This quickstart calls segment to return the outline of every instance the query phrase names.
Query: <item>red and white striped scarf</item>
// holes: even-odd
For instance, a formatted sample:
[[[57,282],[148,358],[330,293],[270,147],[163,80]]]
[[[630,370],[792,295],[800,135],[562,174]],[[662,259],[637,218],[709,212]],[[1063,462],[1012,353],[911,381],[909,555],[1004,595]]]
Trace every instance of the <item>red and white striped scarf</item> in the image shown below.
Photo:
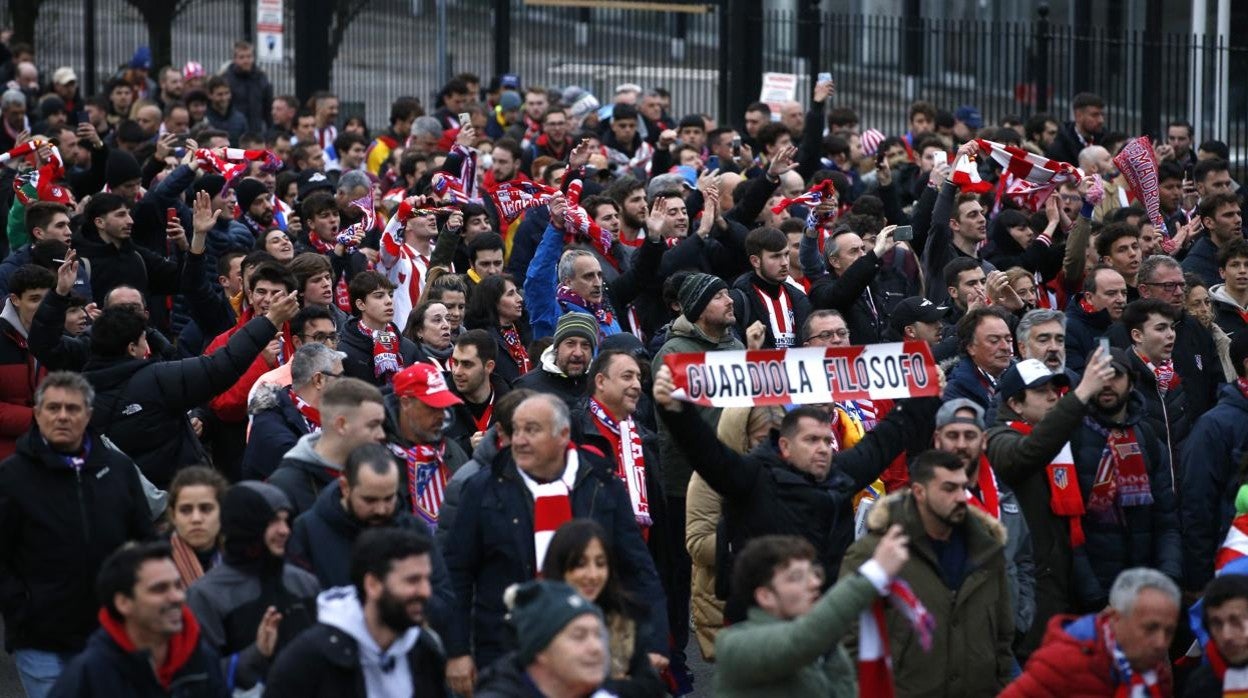
[[[309,433],[318,433],[321,429],[321,416],[318,408],[314,407],[301,398],[292,388],[287,390],[290,398],[307,423],[309,429]]]
[[[646,479],[646,467],[640,435],[632,416],[617,421],[602,404],[594,398],[589,398],[588,406],[598,431],[611,443],[617,465],[616,475],[626,484],[635,519],[643,529],[648,528],[653,524],[647,496]]]
[[[345,313],[352,313],[348,286],[345,273],[341,273],[334,281],[334,304]],[[334,254],[334,245],[320,239],[315,232],[309,231],[307,238],[310,246],[318,253],[328,256]]]
[[[572,519],[571,496],[578,470],[578,456],[574,446],[569,444],[565,457],[565,469],[561,476],[550,482],[540,483],[533,479],[522,468],[517,470],[534,501],[533,516],[535,563],[535,569],[540,569],[544,560],[551,540],[559,527]]]
[[[1156,381],[1157,387],[1163,396],[1169,391],[1171,387],[1177,386],[1179,381],[1176,373],[1175,373],[1172,359],[1168,359],[1159,363],[1155,364],[1146,358],[1137,351],[1137,355],[1153,373]]]
[[[931,650],[936,623],[935,617],[928,611],[906,582],[895,578],[887,587],[888,597],[876,599],[869,608],[860,614],[858,660],[859,696],[863,698],[891,698],[895,695],[893,686],[885,609],[885,600],[910,623],[915,632],[921,648],[926,652]]]
[[[428,259],[417,253],[405,240],[405,226],[412,216],[428,214],[427,210],[415,208],[411,200],[404,200],[385,227],[381,239],[379,260],[375,269],[387,277],[396,287],[393,298],[395,322],[404,327],[412,309],[418,304],[428,266]]]
[[[402,450],[407,469],[409,497],[411,501],[412,513],[419,516],[430,524],[436,524],[445,494],[446,487],[451,474],[444,461],[446,447],[444,442],[435,447],[424,444],[416,444]]]
[[[1053,160],[1012,145],[1007,145],[984,139],[976,139],[977,146],[1004,169],[1003,178],[1013,177],[1014,182],[1006,187],[1013,187],[1013,192],[1007,191],[1006,196],[1012,198],[1018,197],[1029,203],[1032,198],[1042,203],[1051,192],[1064,182],[1072,181],[1078,183],[1085,175],[1082,170],[1070,164]],[[963,191],[981,193],[991,190],[992,185],[981,180],[974,159],[961,156],[955,160],[952,181]]]
[[[756,285],[752,285],[767,312],[769,324],[775,342],[774,349],[784,349],[795,346],[796,336],[794,330],[794,323],[793,306],[786,283],[782,282],[779,286],[777,296],[773,297],[764,290]]]

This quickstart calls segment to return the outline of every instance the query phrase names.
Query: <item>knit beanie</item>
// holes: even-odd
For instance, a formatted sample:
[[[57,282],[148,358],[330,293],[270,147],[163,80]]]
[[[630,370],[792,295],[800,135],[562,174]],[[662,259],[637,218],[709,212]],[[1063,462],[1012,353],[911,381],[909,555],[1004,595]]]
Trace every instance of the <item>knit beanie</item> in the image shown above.
[[[678,296],[683,314],[690,322],[696,322],[712,299],[719,291],[727,289],[727,284],[717,276],[701,273],[691,274],[682,284]]]
[[[106,165],[106,182],[111,190],[123,184],[142,178],[142,171],[139,164],[132,154],[120,150],[113,150],[109,153]]]
[[[262,195],[268,193],[267,187],[259,180],[252,178],[244,178],[235,186],[236,198],[239,209],[245,212],[256,199]]]
[[[226,182],[224,176],[214,173],[200,176],[192,185],[189,196],[191,204],[193,203],[195,195],[202,191],[208,193],[210,197],[214,197],[218,196],[224,187]]]
[[[556,347],[565,339],[569,337],[582,337],[588,340],[591,346],[591,351],[597,351],[599,327],[596,319],[587,313],[569,312],[559,318],[553,340]]]
[[[518,658],[522,667],[530,664],[540,652],[544,650],[566,626],[581,615],[590,614],[603,619],[602,611],[593,603],[580,596],[571,586],[563,582],[547,580],[535,580],[509,587],[504,594],[504,600],[510,610],[509,617],[518,637]]]

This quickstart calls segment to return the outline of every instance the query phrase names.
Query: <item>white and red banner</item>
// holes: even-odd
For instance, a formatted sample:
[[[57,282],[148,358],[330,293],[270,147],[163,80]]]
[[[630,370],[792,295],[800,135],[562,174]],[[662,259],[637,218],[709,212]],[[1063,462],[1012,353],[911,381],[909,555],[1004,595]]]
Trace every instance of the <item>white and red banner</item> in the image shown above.
[[[940,395],[938,370],[927,342],[900,342],[859,346],[776,350],[728,351],[671,354],[664,357],[665,364],[672,370],[675,389],[672,397],[699,405],[721,407],[741,407],[761,405],[823,404],[835,401],[897,399]]]
[[[1113,160],[1123,177],[1127,180],[1136,196],[1144,205],[1150,219],[1157,230],[1162,231],[1166,230],[1164,218],[1161,212],[1158,171],[1156,155],[1150,140],[1147,136],[1141,136],[1127,142]]]

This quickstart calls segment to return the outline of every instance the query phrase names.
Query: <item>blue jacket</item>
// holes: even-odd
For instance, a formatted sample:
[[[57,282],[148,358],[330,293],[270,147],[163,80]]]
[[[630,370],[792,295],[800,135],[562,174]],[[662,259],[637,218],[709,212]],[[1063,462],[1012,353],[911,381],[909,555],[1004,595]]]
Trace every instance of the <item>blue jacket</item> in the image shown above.
[[[1112,321],[1107,310],[1102,310],[1089,314],[1083,308],[1080,302],[1081,296],[1077,296],[1071,299],[1066,311],[1067,318],[1065,343],[1067,368],[1081,375],[1089,357],[1096,347],[1098,338],[1102,336],[1108,336]]]
[[[256,393],[249,403],[248,410],[252,417],[250,430],[241,466],[243,477],[247,479],[267,480],[288,451],[294,447],[298,439],[309,432],[306,420],[295,405],[286,389],[271,385],[264,385],[256,389]],[[326,588],[334,585],[322,585]]]
[[[1239,473],[1244,457],[1248,454],[1248,401],[1235,384],[1221,386],[1217,404],[1197,420],[1181,451],[1184,474],[1181,514],[1184,548],[1184,589],[1200,591],[1213,576],[1213,562],[1216,551],[1225,537],[1235,513],[1234,501],[1241,479]]]
[[[445,551],[455,594],[455,614],[444,638],[448,659],[473,654],[477,667],[486,667],[516,646],[504,630],[507,611],[502,597],[508,586],[535,578],[542,562],[535,559],[533,535],[533,501],[507,448],[488,466],[470,478],[463,487],[462,501],[474,506],[461,506],[452,526]],[[664,592],[651,557],[634,517],[626,486],[614,475],[613,466],[605,457],[583,448],[577,450],[579,466],[571,495],[572,516],[592,519],[605,529],[615,574],[621,581],[624,590],[649,608],[648,626],[652,631],[637,640],[650,652],[668,654],[668,627]]]
[[[0,261],[0,296],[8,295],[9,291],[9,279],[16,270],[22,266],[29,264],[33,264],[32,245],[28,244],[20,247]],[[77,279],[71,289],[71,293],[90,299],[92,295],[87,264],[79,264]]]
[[[554,335],[557,322],[565,312],[581,312],[593,315],[592,311],[573,303],[557,300],[558,272],[557,267],[563,248],[563,233],[552,225],[548,225],[528,267],[523,285],[533,336],[540,338]],[[621,332],[619,323],[613,311],[608,322],[599,321],[599,339]],[[604,303],[609,303],[604,285]]]
[[[946,401],[956,399],[970,399],[985,410],[985,424],[994,424],[997,405],[995,394],[995,387],[990,386],[987,381],[969,357],[962,355],[949,371],[946,380],[946,386],[941,397]]]
[[[1145,462],[1153,501],[1152,505],[1128,507],[1122,510],[1122,521],[1109,523],[1095,519],[1090,513],[1083,517],[1089,573],[1076,569],[1073,581],[1077,606],[1082,610],[1101,609],[1106,605],[1110,588],[1118,574],[1128,568],[1142,566],[1155,568],[1176,581],[1181,580],[1185,540],[1180,535],[1178,504],[1174,490],[1169,457],[1159,438],[1145,422],[1145,405],[1140,393],[1131,391],[1126,414],[1121,425],[1100,421],[1097,416],[1089,415],[1071,437],[1071,446],[1082,496],[1086,505],[1092,492],[1093,484],[1107,439],[1092,428],[1088,422],[1095,420],[1107,428],[1133,429]]]
[[[1184,272],[1195,274],[1211,287],[1222,282],[1216,258],[1218,249],[1207,233],[1198,237],[1183,259],[1181,266]]]

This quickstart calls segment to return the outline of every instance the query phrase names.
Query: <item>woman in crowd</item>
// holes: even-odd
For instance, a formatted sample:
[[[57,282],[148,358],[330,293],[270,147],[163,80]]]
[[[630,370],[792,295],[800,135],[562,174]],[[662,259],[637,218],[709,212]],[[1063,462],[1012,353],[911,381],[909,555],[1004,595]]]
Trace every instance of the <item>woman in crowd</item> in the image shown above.
[[[168,515],[173,531],[170,536],[173,558],[185,587],[189,587],[221,560],[221,533],[220,506],[229,483],[215,470],[206,466],[190,466],[179,471],[170,485]]]
[[[432,363],[444,371],[448,370],[448,363],[453,350],[453,339],[448,318],[448,309],[443,303],[425,298],[410,312],[404,335],[417,345],[417,361]]]
[[[544,579],[564,581],[602,609],[606,620],[610,660],[608,679],[602,688],[622,698],[663,695],[664,691],[656,669],[667,665],[667,658],[648,654],[638,639],[645,636],[641,624],[646,615],[644,606],[624,592],[614,572],[605,533],[599,524],[589,519],[575,519],[561,526],[551,540],[540,574]]]
[[[257,241],[255,248],[270,253],[280,264],[287,265],[294,258],[295,248],[288,234],[279,228],[273,228],[265,232]]]
[[[460,275],[453,274],[443,274],[435,280],[431,280],[426,286],[422,298],[432,301],[440,301],[447,309],[447,318],[451,326],[451,333],[453,338],[457,338],[465,329],[463,325],[467,294],[467,286]]]
[[[1215,321],[1208,286],[1199,276],[1188,272],[1184,277],[1186,286],[1185,299],[1185,310],[1212,334],[1223,370],[1226,376],[1234,377],[1237,373],[1229,354],[1231,338]]]
[[[499,347],[495,373],[510,384],[533,367],[527,347],[531,339],[528,324],[524,317],[524,305],[517,286],[511,276],[505,274],[484,279],[474,289],[467,310],[465,325],[470,329],[482,329],[491,333]]]

